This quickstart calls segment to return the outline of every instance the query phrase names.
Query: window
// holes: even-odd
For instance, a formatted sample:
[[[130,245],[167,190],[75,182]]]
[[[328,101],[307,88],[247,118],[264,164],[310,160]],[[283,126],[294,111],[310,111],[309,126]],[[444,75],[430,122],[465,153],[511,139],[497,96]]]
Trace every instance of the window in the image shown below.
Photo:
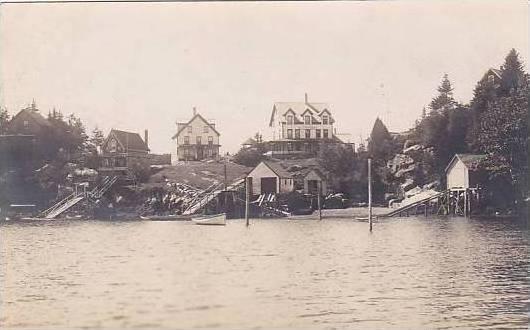
[[[288,129],[287,132],[287,137],[288,139],[292,139],[293,138],[293,134],[292,129]]]
[[[295,129],[295,139],[300,139],[300,129]]]
[[[306,139],[310,139],[311,133],[310,134],[311,130],[310,129],[306,129],[305,132],[305,137]]]
[[[494,83],[494,76],[493,74],[489,74],[487,79],[488,83]]]
[[[329,119],[327,115],[325,115],[322,117],[322,121],[323,125],[328,125],[329,121]]]
[[[293,123],[293,117],[292,115],[288,115],[287,118],[287,124],[288,124],[292,125]]]
[[[292,143],[288,143],[287,147],[288,151],[292,151],[293,150],[292,145]]]
[[[23,123],[23,125],[25,129],[29,128],[29,122],[26,120],[24,120]]]
[[[188,126],[187,131],[189,132],[187,133],[192,133],[193,131],[193,127],[192,126]]]
[[[190,143],[190,139],[189,136],[184,136],[184,144],[186,144],[186,145]]]
[[[208,144],[211,145],[213,144],[213,137],[212,136],[208,136]]]
[[[203,129],[203,133],[208,133],[209,131],[209,130],[208,126],[204,126]]]
[[[309,115],[305,115],[304,119],[304,123],[307,124],[311,124],[311,117]]]
[[[325,129],[323,131],[323,138],[326,139],[328,138],[328,131],[329,130]]]
[[[201,143],[201,136],[196,136],[196,143],[197,145],[201,145],[202,141]]]
[[[321,130],[320,129],[316,129],[316,137],[317,139],[321,138]]]

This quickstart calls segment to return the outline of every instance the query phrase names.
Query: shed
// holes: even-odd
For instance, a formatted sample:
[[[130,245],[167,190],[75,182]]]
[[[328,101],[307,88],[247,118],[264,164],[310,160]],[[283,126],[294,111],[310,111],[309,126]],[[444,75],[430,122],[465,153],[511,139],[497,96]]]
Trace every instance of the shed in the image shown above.
[[[304,176],[303,180],[304,186],[304,190],[303,190],[305,194],[309,194],[316,195],[318,191],[318,187],[320,184],[322,194],[327,196],[328,190],[328,183],[326,177],[322,172],[317,169],[312,169]]]
[[[473,154],[455,154],[445,169],[447,185],[447,189],[452,189],[461,188],[466,189],[476,187],[479,183],[479,174],[476,166],[485,159],[487,155]]]
[[[279,164],[273,162],[263,161],[257,165],[247,176],[250,180],[252,195],[258,195],[266,193],[286,193],[294,191],[294,180],[292,175]]]

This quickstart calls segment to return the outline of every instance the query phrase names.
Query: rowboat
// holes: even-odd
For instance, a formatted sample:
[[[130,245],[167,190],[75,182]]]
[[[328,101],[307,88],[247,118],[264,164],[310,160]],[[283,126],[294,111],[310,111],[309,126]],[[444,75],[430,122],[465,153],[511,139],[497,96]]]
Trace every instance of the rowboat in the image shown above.
[[[199,225],[225,225],[226,223],[226,213],[222,213],[221,214],[207,215],[194,217],[193,216],[191,220],[196,224]]]
[[[141,216],[139,217],[143,220],[160,221],[187,221],[191,219],[190,216],[182,215],[152,215],[150,216]]]

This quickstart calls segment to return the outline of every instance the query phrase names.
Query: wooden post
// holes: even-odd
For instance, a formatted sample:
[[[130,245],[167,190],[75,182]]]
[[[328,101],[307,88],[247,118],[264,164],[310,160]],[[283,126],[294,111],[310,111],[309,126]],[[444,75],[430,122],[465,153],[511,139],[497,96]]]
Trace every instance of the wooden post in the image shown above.
[[[317,181],[317,200],[319,215],[319,220],[322,220],[321,200],[321,182],[319,181]]]
[[[468,214],[467,210],[468,210],[467,206],[468,202],[467,189],[465,189],[464,192],[463,211],[464,217],[467,217],[467,212]]]
[[[246,194],[245,203],[245,214],[246,226],[249,226],[249,201],[250,197],[249,184],[249,177],[246,177],[245,180],[245,190]]]
[[[368,158],[368,213],[369,229],[371,233],[372,231],[372,191],[371,172],[371,158]]]

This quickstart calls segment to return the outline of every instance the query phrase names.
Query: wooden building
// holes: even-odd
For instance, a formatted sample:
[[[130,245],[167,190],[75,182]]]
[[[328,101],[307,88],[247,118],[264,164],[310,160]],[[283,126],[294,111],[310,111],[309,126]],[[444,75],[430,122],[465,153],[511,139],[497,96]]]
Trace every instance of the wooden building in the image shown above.
[[[257,165],[247,176],[250,180],[252,195],[258,195],[268,193],[275,193],[273,194],[293,192],[294,188],[294,177],[279,164],[273,162],[263,161]]]
[[[52,126],[50,122],[40,114],[39,110],[37,108],[34,100],[31,105],[23,109],[19,112],[11,119],[7,125],[6,130],[6,135],[31,135],[38,139],[43,136],[50,133]]]
[[[175,164],[179,161],[200,160],[211,158],[215,158],[219,156],[219,150],[220,146],[219,142],[220,134],[217,130],[214,123],[208,121],[193,109],[193,117],[187,122],[181,123],[177,123],[177,133],[171,138],[176,142],[172,152],[172,163]]]
[[[486,155],[468,154],[455,154],[445,169],[447,185],[447,189],[464,189],[475,188],[480,182],[480,171],[478,171],[477,165],[485,159]]]
[[[127,176],[131,174],[131,170],[141,170],[148,171],[150,164],[148,141],[148,133],[146,129],[144,140],[136,133],[112,129],[107,137],[101,147],[101,162],[98,171],[104,175],[116,175]]]
[[[318,188],[320,185],[322,195],[328,195],[328,181],[326,177],[322,172],[317,169],[312,169],[305,175],[303,179],[304,187],[304,194],[308,194],[315,195],[318,193]]]
[[[278,102],[274,103],[269,123],[271,131],[272,139],[266,143],[269,150],[269,154],[275,157],[288,157],[297,155],[302,156],[310,156],[315,155],[323,144],[344,144],[354,148],[353,144],[349,142],[350,136],[347,134],[337,134],[334,126],[335,120],[331,112],[329,104],[316,102],[309,102],[306,93],[304,102]]]

